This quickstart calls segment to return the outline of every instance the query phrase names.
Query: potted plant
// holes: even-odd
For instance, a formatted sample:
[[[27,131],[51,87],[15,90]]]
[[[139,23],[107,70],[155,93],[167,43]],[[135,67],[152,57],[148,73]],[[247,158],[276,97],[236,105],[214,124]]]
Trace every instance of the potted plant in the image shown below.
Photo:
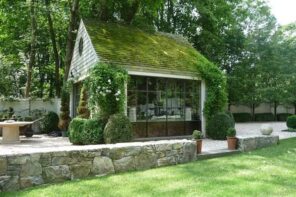
[[[236,132],[235,128],[229,128],[227,131],[227,137],[228,149],[231,150],[235,150],[237,146],[237,143]]]
[[[200,154],[202,150],[202,132],[197,130],[194,130],[192,135],[193,139],[195,139],[197,147],[197,154]]]

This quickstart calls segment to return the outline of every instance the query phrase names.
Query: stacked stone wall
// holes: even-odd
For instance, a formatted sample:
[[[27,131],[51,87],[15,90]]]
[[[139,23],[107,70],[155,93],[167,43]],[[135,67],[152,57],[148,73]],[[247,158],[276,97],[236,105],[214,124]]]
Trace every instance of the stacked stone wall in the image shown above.
[[[188,140],[178,140],[174,141],[170,141],[142,143],[128,143],[123,146],[112,145],[94,149],[85,150],[61,151],[40,153],[0,156],[0,191],[13,191],[42,184],[59,182],[93,176],[100,176],[128,171],[147,169],[157,167],[189,162],[196,159],[196,142]]]

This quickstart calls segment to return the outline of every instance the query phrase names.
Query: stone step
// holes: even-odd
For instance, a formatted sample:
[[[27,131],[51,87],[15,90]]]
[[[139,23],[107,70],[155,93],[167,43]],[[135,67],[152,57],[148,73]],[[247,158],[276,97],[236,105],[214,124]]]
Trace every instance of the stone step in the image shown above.
[[[221,149],[219,150],[213,150],[202,152],[202,153],[197,155],[196,158],[196,160],[201,160],[215,158],[231,155],[241,153],[241,151],[239,150],[231,150],[225,149]]]

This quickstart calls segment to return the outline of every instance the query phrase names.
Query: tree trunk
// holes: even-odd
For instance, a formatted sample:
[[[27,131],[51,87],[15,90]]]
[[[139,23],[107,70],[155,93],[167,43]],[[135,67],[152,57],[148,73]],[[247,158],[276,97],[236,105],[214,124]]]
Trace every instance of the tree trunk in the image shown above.
[[[63,130],[67,130],[68,126],[70,122],[69,105],[69,100],[70,96],[68,91],[67,89],[66,80],[67,82],[72,57],[74,46],[75,37],[77,28],[79,4],[79,0],[73,0],[71,5],[70,3],[71,9],[71,13],[69,26],[68,31],[67,44],[65,62],[65,71],[63,88],[61,94],[62,94],[61,99],[61,112],[60,116],[59,127]]]
[[[277,121],[277,106],[278,104],[275,100],[274,105],[274,111],[275,121]]]
[[[71,5],[70,16],[70,21],[68,29],[67,38],[66,52],[65,61],[65,68],[64,81],[67,81],[69,73],[70,66],[72,58],[72,56],[74,48],[75,39],[78,21],[79,4],[79,0],[73,0]]]
[[[51,39],[53,50],[54,57],[55,61],[55,84],[56,96],[59,97],[60,97],[60,75],[59,71],[60,65],[60,59],[57,46],[56,37],[53,24],[50,7],[50,0],[45,0],[46,7],[46,11],[48,23],[49,31]]]
[[[252,106],[252,118],[254,122],[255,120],[255,104],[252,104],[251,108]]]
[[[32,80],[32,76],[33,68],[35,64],[36,46],[36,34],[37,26],[35,8],[35,0],[31,0],[30,3],[30,7],[31,25],[31,46],[29,59],[29,63],[27,66],[27,79],[25,92],[25,96],[27,99],[30,95],[31,85]]]

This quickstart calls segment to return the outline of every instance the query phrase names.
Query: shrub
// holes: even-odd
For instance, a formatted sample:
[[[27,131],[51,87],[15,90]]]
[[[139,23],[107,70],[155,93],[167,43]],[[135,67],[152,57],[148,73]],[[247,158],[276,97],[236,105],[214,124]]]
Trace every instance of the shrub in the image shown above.
[[[104,126],[103,122],[101,120],[95,119],[87,119],[86,121],[85,119],[82,137],[82,144],[100,144],[104,142],[103,136]]]
[[[234,128],[229,128],[227,131],[227,137],[235,137],[236,135],[236,129]]]
[[[226,139],[227,131],[229,128],[233,128],[235,126],[231,118],[225,113],[219,113],[215,115],[214,115],[207,125],[207,134],[210,138],[218,140],[224,140]]]
[[[233,114],[229,111],[224,112],[230,117],[233,122],[233,124],[235,124],[235,120]]]
[[[79,104],[78,108],[77,109],[77,113],[80,118],[87,118],[85,119],[89,118],[90,114],[90,112],[87,106],[87,102],[88,98],[87,92],[84,85],[83,86],[81,89]]]
[[[292,115],[293,114],[285,113],[279,113],[281,114],[277,114],[277,120],[280,121],[285,121],[286,122],[288,117]]]
[[[48,112],[44,117],[42,121],[41,122],[41,130],[45,133],[49,133],[53,131],[58,129],[59,118],[57,114],[54,112]]]
[[[69,115],[70,111],[69,107],[70,97],[67,85],[64,85],[62,89],[61,96],[61,102],[60,115],[60,119],[58,125],[58,126],[62,131],[66,131],[68,128],[69,124],[71,120],[70,116]]]
[[[69,126],[69,139],[71,143],[79,145],[96,144],[104,143],[103,142],[103,131],[104,125],[103,121],[96,119],[92,119],[74,118],[71,122]]]
[[[200,139],[202,138],[202,132],[197,130],[194,130],[192,135],[193,139],[197,139],[195,140]]]
[[[274,121],[275,120],[275,116],[271,113],[257,113],[259,114],[255,114],[255,121],[262,122],[270,121]]]
[[[131,124],[128,118],[124,115],[119,113],[120,114],[115,114],[111,116],[110,117],[108,121],[104,130],[104,137],[105,143],[114,143],[131,141],[133,137],[132,128]]]
[[[252,115],[249,113],[233,113],[233,115],[235,122],[248,122],[252,121]]]
[[[83,134],[84,124],[86,120],[86,119],[79,118],[75,118],[70,122],[69,129],[69,139],[71,143],[76,144],[82,144]]]
[[[289,116],[287,119],[287,122],[286,123],[288,128],[291,129],[296,129],[296,115],[291,115],[293,116]]]
[[[33,118],[30,116],[28,116],[24,118],[24,121],[33,121]]]

